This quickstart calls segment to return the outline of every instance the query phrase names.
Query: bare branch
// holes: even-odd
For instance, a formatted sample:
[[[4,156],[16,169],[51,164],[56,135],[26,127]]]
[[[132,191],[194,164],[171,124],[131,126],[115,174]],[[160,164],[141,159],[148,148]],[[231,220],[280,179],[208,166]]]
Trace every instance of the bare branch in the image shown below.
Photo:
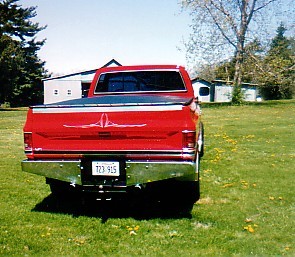
[[[218,10],[227,17],[227,18],[230,23],[230,24],[236,35],[238,34],[238,29],[233,18],[228,11],[227,12],[222,4],[222,2],[219,2],[219,6],[212,0],[210,0],[210,3]]]
[[[211,16],[214,22],[214,23],[217,27],[221,33],[222,35],[229,43],[231,45],[236,49],[237,49],[237,47],[235,43],[227,36],[225,32],[222,28],[218,21],[208,6],[205,6],[205,8],[206,8],[208,12]]]
[[[256,9],[253,9],[253,13],[259,11],[259,10],[264,8],[271,3],[276,1],[278,0],[269,0],[269,1],[265,3],[261,6]]]
[[[250,8],[249,15],[247,19],[247,25],[249,25],[249,24],[252,19],[254,12],[254,10],[257,0],[254,0]]]

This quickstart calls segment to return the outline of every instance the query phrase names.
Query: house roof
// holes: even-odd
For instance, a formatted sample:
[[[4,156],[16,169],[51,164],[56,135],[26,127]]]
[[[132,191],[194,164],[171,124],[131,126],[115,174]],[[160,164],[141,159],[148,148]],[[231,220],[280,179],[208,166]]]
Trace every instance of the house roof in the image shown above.
[[[233,85],[233,81],[221,80],[213,80],[212,83],[216,84],[216,83],[229,85]],[[258,86],[258,84],[252,83],[242,82],[241,84],[244,86],[254,87]]]
[[[200,82],[210,87],[212,85],[219,86],[226,85],[233,86],[233,81],[221,80],[213,80],[210,82],[206,80],[199,77],[197,77],[191,80],[192,84],[197,83],[195,82]],[[254,88],[258,86],[258,84],[252,83],[242,82],[242,86],[245,87]]]
[[[98,69],[95,69],[83,71],[78,72],[64,75],[60,76],[57,76],[43,79],[43,81],[53,80],[56,79],[63,79],[65,78],[74,76],[79,75],[88,75],[96,72],[99,68],[97,68]],[[114,59],[111,60],[102,66],[100,68],[103,68],[108,67],[112,65],[122,66],[119,62]]]
[[[206,80],[199,77],[197,77],[191,80],[192,84],[197,83],[195,82],[199,82],[205,84],[205,85],[210,87],[212,83]]]

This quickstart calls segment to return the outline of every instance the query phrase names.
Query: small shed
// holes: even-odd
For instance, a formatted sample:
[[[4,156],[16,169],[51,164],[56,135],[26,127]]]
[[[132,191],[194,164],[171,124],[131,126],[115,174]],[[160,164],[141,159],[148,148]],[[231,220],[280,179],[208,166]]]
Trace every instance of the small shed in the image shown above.
[[[211,89],[212,83],[206,80],[202,79],[198,77],[196,78],[191,80],[194,92],[194,96],[199,98],[198,99],[202,102],[210,102],[211,100]],[[209,94],[205,96],[202,95],[202,92],[204,88],[208,90],[209,92]]]
[[[212,97],[214,102],[230,102],[232,97],[233,87],[232,81],[217,80],[213,80],[212,83],[211,87]],[[242,83],[242,84],[241,88],[244,95],[244,100],[247,101],[256,101],[258,96],[258,93],[257,84],[247,83]]]
[[[84,71],[56,77],[48,78],[43,80],[44,92],[44,104],[56,103],[62,101],[87,97],[88,91],[90,87],[92,81],[97,69],[92,70]],[[122,64],[113,59],[101,67],[120,66]]]
[[[233,88],[233,84],[232,81],[218,80],[214,80],[210,82],[201,78],[197,77],[197,78],[191,80],[195,95],[195,97],[198,97],[201,102],[230,102],[232,97]],[[258,93],[257,84],[247,83],[242,83],[242,91],[244,95],[244,100],[247,101],[256,101],[259,97]],[[202,92],[205,87],[209,88],[209,95],[205,96],[202,96]]]

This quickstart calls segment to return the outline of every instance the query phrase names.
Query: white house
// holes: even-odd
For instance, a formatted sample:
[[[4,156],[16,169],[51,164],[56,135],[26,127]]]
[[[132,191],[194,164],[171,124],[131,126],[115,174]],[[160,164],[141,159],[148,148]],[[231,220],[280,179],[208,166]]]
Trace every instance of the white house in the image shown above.
[[[95,70],[90,70],[56,77],[48,78],[43,80],[44,92],[44,104],[48,104],[63,101],[80,98],[87,97],[87,95],[89,88],[97,69],[93,69]],[[116,66],[120,66],[122,65],[113,59],[102,67]]]

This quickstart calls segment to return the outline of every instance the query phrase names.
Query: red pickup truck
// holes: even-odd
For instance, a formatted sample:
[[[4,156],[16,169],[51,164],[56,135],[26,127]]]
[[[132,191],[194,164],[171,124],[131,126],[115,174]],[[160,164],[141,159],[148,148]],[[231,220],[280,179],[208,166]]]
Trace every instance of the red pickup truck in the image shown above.
[[[172,202],[174,206],[191,209],[200,196],[199,183],[199,162],[203,152],[203,127],[200,121],[200,108],[194,98],[194,93],[189,76],[184,67],[173,65],[147,65],[143,66],[126,66],[102,68],[97,70],[89,91],[88,97],[51,104],[30,107],[24,129],[24,146],[27,159],[21,162],[23,171],[45,176],[53,194],[60,194],[76,191],[91,192],[99,199],[108,199],[126,193],[140,194],[146,191],[160,202],[167,203]]]

